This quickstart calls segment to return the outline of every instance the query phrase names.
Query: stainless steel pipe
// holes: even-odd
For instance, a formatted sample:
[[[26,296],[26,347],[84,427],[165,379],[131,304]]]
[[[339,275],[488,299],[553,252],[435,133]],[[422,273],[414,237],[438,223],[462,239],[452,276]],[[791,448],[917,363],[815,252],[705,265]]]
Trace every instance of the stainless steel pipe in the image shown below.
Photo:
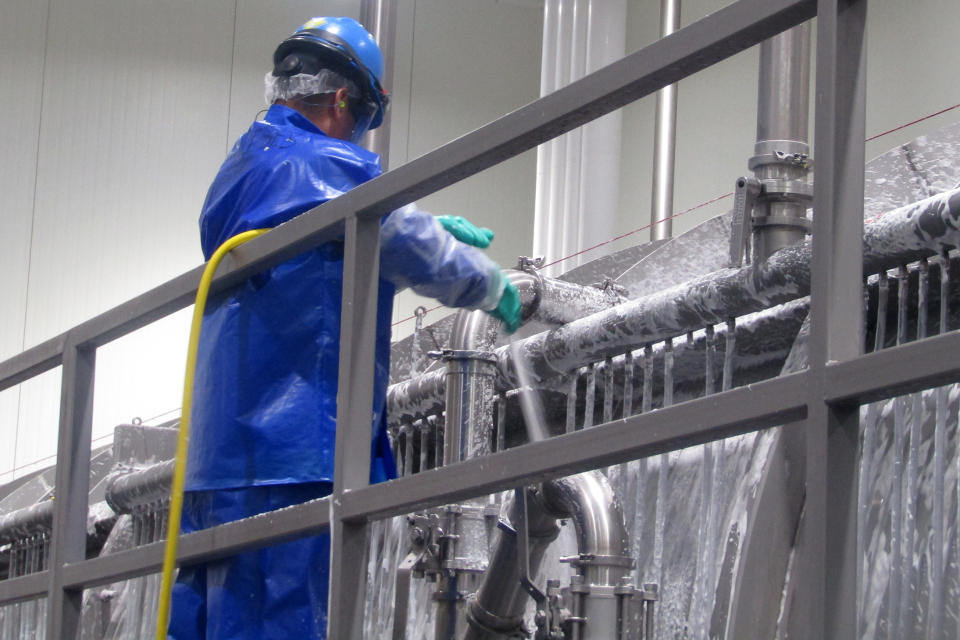
[[[677,83],[662,88],[657,94],[654,141],[653,179],[651,209],[651,241],[668,239],[672,237],[672,226],[677,109]],[[680,22],[680,0],[661,0],[660,27],[660,37],[663,38],[678,30]]]
[[[510,281],[518,288],[524,315],[535,321],[551,326],[558,326],[622,303],[625,299],[612,290],[603,290],[543,276],[525,271],[507,271]],[[449,403],[444,403],[447,369],[437,369],[390,386],[387,393],[387,405],[392,425],[396,416],[422,416],[440,414]],[[453,349],[481,352],[494,350],[499,329],[498,322],[483,311],[461,311],[449,338]]]
[[[806,221],[806,211],[812,199],[812,189],[806,180],[809,169],[808,121],[809,116],[810,56],[810,25],[809,21],[761,43],[758,90],[757,143],[749,167],[764,187],[753,218],[754,259],[762,261],[779,249],[803,241],[809,225]]]
[[[574,561],[583,586],[596,592],[592,599],[588,593],[584,603],[584,614],[593,621],[592,630],[584,638],[613,638],[607,631],[616,626],[616,601],[612,592],[630,572],[632,564],[629,554],[630,545],[620,504],[605,476],[597,470],[545,482],[536,493],[526,489],[528,493],[526,517],[529,541],[529,570],[531,578],[535,576],[547,547],[559,533],[557,519],[568,518],[573,521],[577,537],[578,558]],[[521,500],[514,499],[510,507],[509,522],[501,523],[490,565],[477,592],[468,609],[468,628],[463,640],[494,640],[513,636],[519,631],[528,595],[521,585],[522,571],[518,555],[519,533],[512,525],[523,519]]]
[[[578,368],[633,349],[734,317],[758,311],[808,295],[810,291],[811,244],[808,240],[777,251],[768,260],[738,269],[723,269],[642,298],[634,299],[616,307],[519,341],[511,347],[521,349],[530,374],[542,380],[566,374]],[[955,189],[889,212],[864,226],[864,274],[871,274],[960,246],[960,189]],[[515,388],[519,380],[504,348],[498,349],[500,374],[506,388]]]
[[[108,479],[105,497],[107,503],[118,514],[131,513],[135,507],[142,505],[169,499],[174,465],[175,461],[171,459],[144,468],[114,474]]]
[[[545,380],[643,345],[661,340],[800,298],[809,294],[811,246],[808,240],[776,253],[770,260],[738,269],[723,269],[676,286],[569,322],[557,328],[517,341],[525,354],[533,376]],[[871,274],[960,246],[960,188],[891,211],[864,225],[864,274]],[[391,416],[439,413],[443,408],[444,371],[438,371],[393,385],[388,391],[388,412]],[[518,380],[506,348],[497,349],[499,374],[497,385],[501,389],[517,388]]]
[[[446,415],[444,463],[447,464],[491,453],[493,422],[493,405],[497,367],[494,350],[502,324],[484,311],[460,311],[449,336],[451,348],[442,354],[447,365],[444,377]],[[584,314],[614,306],[622,299],[612,292],[542,277],[538,274],[525,271],[506,271],[506,277],[519,291],[524,321],[534,318],[552,325],[565,323]],[[438,383],[435,377],[424,383],[424,391],[436,390]]]
[[[591,471],[546,482],[542,486],[545,505],[559,517],[571,519],[575,527],[580,558],[578,570],[588,585],[616,586],[630,573],[632,562],[629,557],[630,544],[620,503],[606,477],[600,471]]]
[[[382,86],[388,91],[392,90],[396,45],[396,30],[398,3],[394,0],[361,0],[360,13],[360,21],[375,38],[382,53],[384,64]],[[367,133],[364,146],[379,155],[384,172],[389,168],[389,150],[391,126],[390,112],[388,109],[380,126]]]
[[[468,625],[464,640],[493,640],[511,636],[522,628],[522,619],[528,596],[521,583],[522,571],[518,549],[520,542],[516,525],[524,519],[523,502],[515,497],[509,506],[506,520],[500,522],[494,542],[490,564],[479,588],[468,606]],[[528,567],[531,577],[536,575],[548,546],[557,538],[560,528],[557,523],[557,517],[543,503],[541,493],[528,489],[517,489],[527,492],[528,513],[526,517],[528,540]]]

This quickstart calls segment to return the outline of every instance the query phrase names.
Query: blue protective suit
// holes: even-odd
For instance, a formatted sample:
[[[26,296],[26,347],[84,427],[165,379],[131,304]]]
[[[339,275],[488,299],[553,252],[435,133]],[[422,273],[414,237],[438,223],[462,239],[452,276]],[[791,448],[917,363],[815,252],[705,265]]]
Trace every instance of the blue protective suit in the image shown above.
[[[186,488],[184,532],[268,510],[289,499],[283,487],[302,485],[329,487],[333,476],[343,257],[342,242],[332,242],[301,255],[209,300],[199,344]],[[328,137],[296,110],[276,104],[237,141],[210,188],[200,220],[202,249],[206,258],[227,239],[246,230],[276,226],[380,174],[379,157],[355,145]],[[393,477],[395,471],[385,432],[385,395],[389,370],[390,323],[393,297],[398,288],[410,287],[449,306],[494,309],[505,286],[498,266],[480,251],[456,241],[431,215],[408,206],[384,216],[381,228],[381,254],[372,430],[371,481]],[[205,636],[176,635],[175,630],[197,628],[195,618],[181,625],[178,615],[195,616],[199,580],[189,570],[182,573],[175,591],[171,637],[181,639]],[[290,589],[307,584],[307,569],[321,571],[321,583],[326,581],[326,567],[305,559],[283,565],[297,571],[291,575],[266,574],[267,583]],[[242,614],[230,604],[251,596],[241,593],[235,598],[217,598],[218,613],[211,613],[212,599],[205,604],[206,638],[241,638],[237,635],[215,635],[217,627],[209,622],[212,617]],[[305,619],[304,612],[289,612],[279,605],[264,615],[274,619]],[[268,501],[255,491],[238,501],[236,489],[276,486]],[[294,637],[269,633],[266,619],[261,629],[250,631],[250,638]],[[323,637],[304,627],[297,638]],[[326,535],[311,540],[326,548]]]

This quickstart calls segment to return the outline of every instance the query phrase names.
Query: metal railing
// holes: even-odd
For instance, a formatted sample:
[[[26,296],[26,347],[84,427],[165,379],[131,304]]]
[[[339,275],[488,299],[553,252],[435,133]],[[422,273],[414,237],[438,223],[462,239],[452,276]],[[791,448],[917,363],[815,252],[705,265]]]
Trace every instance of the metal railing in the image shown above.
[[[866,0],[740,0],[662,40],[304,214],[232,252],[213,283],[219,291],[344,233],[345,251],[335,486],[331,497],[183,536],[178,557],[182,563],[203,561],[329,529],[333,533],[329,638],[360,638],[365,576],[356,570],[365,553],[369,521],[647,456],[801,420],[806,434],[806,533],[799,555],[795,610],[806,622],[810,637],[850,638],[855,631],[855,558],[858,414],[860,404],[958,380],[960,335],[945,334],[862,356],[862,220],[864,149]],[[369,487],[369,414],[372,397],[380,215],[454,183],[719,62],[817,15],[818,19],[815,216],[813,240],[810,357],[807,370],[534,443]],[[62,377],[55,508],[49,565],[45,570],[0,582],[0,605],[47,596],[47,638],[75,637],[83,589],[160,570],[162,542],[85,561],[85,542],[95,349],[192,303],[202,266],[191,271],[0,364],[0,391],[61,365]]]

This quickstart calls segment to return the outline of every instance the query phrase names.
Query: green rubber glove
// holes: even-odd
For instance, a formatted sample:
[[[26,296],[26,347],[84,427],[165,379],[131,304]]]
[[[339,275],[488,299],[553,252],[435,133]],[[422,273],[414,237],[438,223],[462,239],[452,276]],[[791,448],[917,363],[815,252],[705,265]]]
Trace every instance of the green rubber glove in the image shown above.
[[[506,330],[509,334],[513,333],[519,328],[521,320],[521,306],[519,294],[515,286],[509,282],[506,282],[504,290],[497,307],[488,312],[495,318],[503,322]]]
[[[477,227],[461,216],[457,216],[441,215],[436,217],[442,226],[458,240],[469,245],[480,248],[487,248],[494,236],[494,232],[488,228],[481,228]]]

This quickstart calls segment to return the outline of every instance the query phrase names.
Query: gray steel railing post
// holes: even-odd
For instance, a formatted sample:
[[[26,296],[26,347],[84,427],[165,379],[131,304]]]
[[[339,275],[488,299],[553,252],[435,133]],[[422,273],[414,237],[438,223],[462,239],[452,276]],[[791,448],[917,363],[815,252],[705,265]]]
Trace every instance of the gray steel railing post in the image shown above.
[[[799,565],[805,574],[796,593],[800,603],[799,617],[807,638],[848,639],[856,635],[856,535],[857,453],[859,433],[859,407],[857,403],[827,403],[827,363],[850,361],[862,354],[862,270],[865,114],[865,44],[866,0],[818,0],[815,149],[818,161],[815,180],[811,282],[810,394],[808,399],[805,528]]]
[[[369,482],[379,274],[380,217],[368,214],[347,218],[344,256],[336,437],[334,490],[331,502],[331,555],[329,628],[327,638],[361,638],[365,594],[368,523],[365,519],[350,521],[341,516],[342,496],[352,490],[367,486]]]
[[[77,344],[69,333],[63,353],[58,445],[56,467],[55,501],[51,547],[47,619],[47,639],[69,640],[77,637],[80,621],[82,590],[65,587],[63,573],[64,564],[85,560],[91,441],[95,355],[95,348]]]

